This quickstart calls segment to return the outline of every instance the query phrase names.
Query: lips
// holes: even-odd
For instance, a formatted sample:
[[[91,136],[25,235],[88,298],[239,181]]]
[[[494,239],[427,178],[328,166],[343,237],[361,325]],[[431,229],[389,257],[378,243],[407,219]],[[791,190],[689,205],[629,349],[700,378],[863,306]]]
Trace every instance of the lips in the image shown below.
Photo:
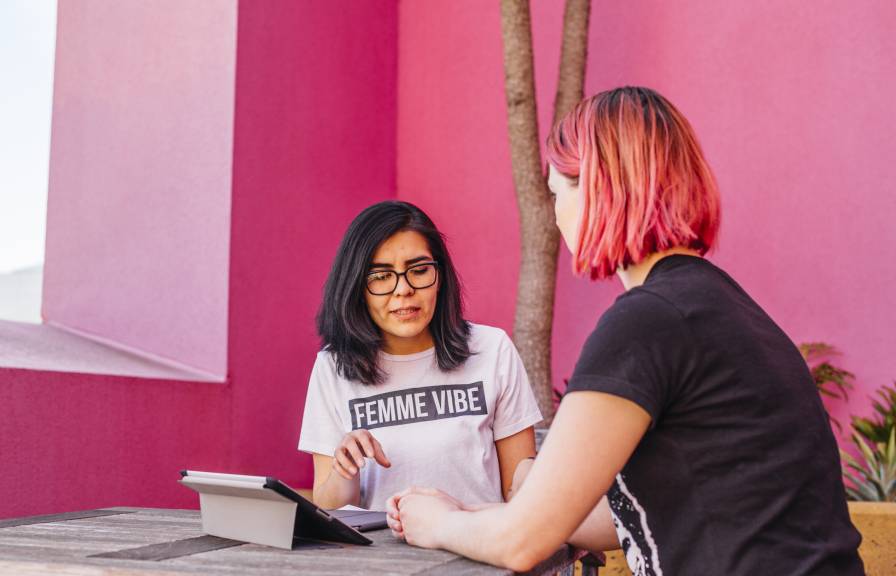
[[[390,311],[390,314],[393,314],[399,317],[408,317],[412,316],[416,314],[420,311],[420,307],[404,307]]]

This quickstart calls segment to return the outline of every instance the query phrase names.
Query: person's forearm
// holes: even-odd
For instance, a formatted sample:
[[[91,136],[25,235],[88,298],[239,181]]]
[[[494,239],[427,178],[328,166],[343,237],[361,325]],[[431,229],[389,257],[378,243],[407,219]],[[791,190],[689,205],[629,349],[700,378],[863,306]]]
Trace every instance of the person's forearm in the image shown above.
[[[600,552],[619,549],[620,546],[607,499],[603,497],[598,504],[567,541],[571,545],[578,548],[594,552]]]
[[[442,548],[482,561],[523,572],[530,570],[540,561],[547,558],[570,538],[596,508],[649,426],[651,416],[634,402],[607,394],[595,392],[577,392],[564,398],[542,451],[525,482],[509,503],[473,512],[458,510],[458,505],[436,495],[414,494],[402,495],[398,505],[405,539],[412,544],[430,548]],[[594,434],[582,434],[591,429]],[[603,440],[592,441],[592,436]]]
[[[474,511],[468,510],[448,513],[439,523],[439,547],[476,560],[522,572],[530,569],[545,553],[534,535],[525,533],[509,515],[506,503],[484,504]]]
[[[568,540],[567,543],[577,548],[595,552],[615,550],[621,548],[606,498],[605,496]],[[478,504],[465,505],[464,510],[474,512],[485,510],[503,505],[503,503],[482,503]]]
[[[340,508],[346,505],[358,505],[360,502],[360,483],[357,476],[350,480],[344,478],[334,471],[333,470],[327,478],[320,486],[314,488],[313,493],[313,499],[314,503],[322,508],[329,509],[333,509]]]
[[[507,553],[504,547],[505,541],[499,534],[503,529],[502,512],[503,505],[499,504],[495,506],[485,507],[475,511],[469,510],[449,513],[439,523],[439,547],[469,558],[494,565],[507,567],[506,562]]]
[[[488,503],[484,503],[464,505],[464,510],[474,512],[483,510],[503,505],[505,503],[497,502],[490,502]]]

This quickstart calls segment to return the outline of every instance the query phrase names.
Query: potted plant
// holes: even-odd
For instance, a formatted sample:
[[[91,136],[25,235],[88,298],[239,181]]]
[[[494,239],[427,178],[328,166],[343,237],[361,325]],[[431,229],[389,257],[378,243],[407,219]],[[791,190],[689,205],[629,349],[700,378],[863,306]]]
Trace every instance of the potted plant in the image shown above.
[[[867,574],[893,574],[896,570],[896,386],[882,388],[873,402],[874,415],[870,418],[852,417],[852,439],[858,450],[858,457],[841,451],[844,468],[844,481],[849,500],[850,516],[863,537],[860,553],[866,565]]]
[[[853,442],[859,448],[860,458],[856,458],[847,452],[841,451],[844,464],[844,479],[850,481],[846,486],[846,491],[850,500],[855,501],[888,502],[892,503],[896,502],[896,428],[891,428],[888,439],[884,442],[873,443],[860,433],[853,432]]]

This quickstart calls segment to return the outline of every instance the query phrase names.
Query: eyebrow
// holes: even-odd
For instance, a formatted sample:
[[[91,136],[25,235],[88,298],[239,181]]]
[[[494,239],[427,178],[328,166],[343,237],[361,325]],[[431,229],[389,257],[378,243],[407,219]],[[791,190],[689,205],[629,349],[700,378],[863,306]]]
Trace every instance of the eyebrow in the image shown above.
[[[432,256],[419,256],[408,260],[407,259],[404,263],[406,267],[408,267],[421,262],[426,262],[433,261]],[[370,264],[370,269],[379,268],[387,268],[391,269],[393,268],[392,264],[386,263],[374,262]]]

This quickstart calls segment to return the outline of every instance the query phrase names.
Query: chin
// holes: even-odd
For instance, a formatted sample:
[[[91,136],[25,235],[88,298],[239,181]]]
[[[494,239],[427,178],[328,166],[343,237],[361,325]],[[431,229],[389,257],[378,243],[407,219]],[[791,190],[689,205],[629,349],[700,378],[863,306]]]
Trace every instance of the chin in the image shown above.
[[[432,317],[419,317],[402,321],[396,318],[389,318],[388,321],[382,328],[394,336],[402,338],[416,338],[426,331],[430,324]]]
[[[405,338],[413,338],[418,336],[425,330],[429,323],[416,322],[408,323],[409,324],[394,323],[388,326],[388,332],[395,336]]]

